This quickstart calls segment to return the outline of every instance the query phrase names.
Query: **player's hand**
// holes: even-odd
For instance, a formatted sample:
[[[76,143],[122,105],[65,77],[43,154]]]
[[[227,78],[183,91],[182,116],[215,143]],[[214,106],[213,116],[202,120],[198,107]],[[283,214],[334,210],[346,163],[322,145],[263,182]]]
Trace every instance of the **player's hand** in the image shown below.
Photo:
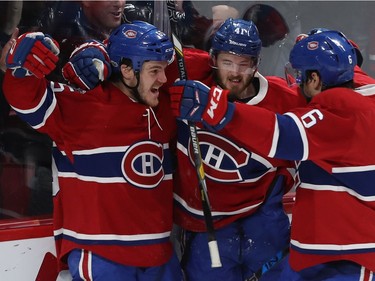
[[[171,95],[172,109],[175,115],[180,119],[184,119],[195,122],[203,121],[204,124],[215,130],[221,130],[231,119],[235,108],[234,104],[228,102],[227,97],[229,91],[214,87],[209,88],[204,84],[198,81],[188,80],[182,80],[174,83],[170,90]]]
[[[58,59],[58,55],[60,52],[58,43],[49,36],[44,34],[41,32],[29,32],[18,37],[12,45],[6,57],[6,64],[7,68],[12,69],[12,74],[16,77],[21,77],[33,75],[38,78],[42,78],[50,73],[56,66]]]
[[[94,88],[102,81],[106,80],[110,76],[111,72],[110,59],[106,50],[105,45],[97,41],[93,40],[93,41],[88,42],[81,45],[73,51],[70,57],[69,62],[65,64],[62,70],[62,74],[65,80],[79,88],[85,90],[89,90]]]

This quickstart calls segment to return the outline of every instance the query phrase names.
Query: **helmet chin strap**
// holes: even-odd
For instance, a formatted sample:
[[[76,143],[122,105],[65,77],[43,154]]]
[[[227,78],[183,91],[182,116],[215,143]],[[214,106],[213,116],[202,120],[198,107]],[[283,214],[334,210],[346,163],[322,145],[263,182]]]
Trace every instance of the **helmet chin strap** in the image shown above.
[[[137,81],[136,85],[133,87],[126,84],[123,78],[121,78],[121,81],[125,87],[129,89],[132,93],[135,100],[140,103],[146,105],[144,101],[141,98],[140,94],[138,90],[138,87],[140,83],[140,73],[139,71],[135,71],[135,76],[137,80]]]

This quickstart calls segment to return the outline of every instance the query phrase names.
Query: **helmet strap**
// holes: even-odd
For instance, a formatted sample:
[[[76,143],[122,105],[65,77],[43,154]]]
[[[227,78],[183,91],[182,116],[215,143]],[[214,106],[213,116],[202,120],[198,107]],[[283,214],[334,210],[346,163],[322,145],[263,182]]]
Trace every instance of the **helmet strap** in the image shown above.
[[[140,82],[140,72],[138,71],[134,71],[137,82],[135,86],[133,87],[126,84],[123,78],[121,78],[121,81],[125,87],[129,89],[132,93],[135,100],[140,103],[143,104],[145,104],[143,100],[142,100],[139,92],[138,89]]]

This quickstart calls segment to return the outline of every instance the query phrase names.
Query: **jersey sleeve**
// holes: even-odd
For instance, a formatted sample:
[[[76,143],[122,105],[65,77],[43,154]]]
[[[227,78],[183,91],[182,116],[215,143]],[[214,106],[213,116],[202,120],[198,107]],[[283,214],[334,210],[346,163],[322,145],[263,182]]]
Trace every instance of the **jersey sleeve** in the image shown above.
[[[360,67],[356,66],[355,65],[354,72],[354,84],[355,88],[356,88],[371,84],[375,84],[375,79],[363,71]]]
[[[372,99],[360,95],[349,89],[338,88],[333,90],[328,90],[316,96],[310,104],[304,107],[294,109],[284,114],[276,114],[268,110],[252,106],[244,106],[237,103],[234,117],[223,130],[223,133],[231,136],[270,157],[291,160],[310,160],[329,159],[334,162],[354,161],[363,155],[363,146],[371,145],[370,137],[366,137],[370,125],[369,121],[375,113]],[[358,146],[357,139],[366,140],[362,145]]]
[[[66,85],[59,83],[51,82],[45,79],[39,79],[33,76],[30,76],[22,78],[16,78],[7,70],[4,80],[3,89],[8,102],[20,118],[27,123],[34,129],[47,134],[58,143],[61,138],[62,132],[67,131],[63,128],[64,124],[62,120],[62,116],[59,105],[57,96],[60,92],[62,95],[74,92],[72,88]]]

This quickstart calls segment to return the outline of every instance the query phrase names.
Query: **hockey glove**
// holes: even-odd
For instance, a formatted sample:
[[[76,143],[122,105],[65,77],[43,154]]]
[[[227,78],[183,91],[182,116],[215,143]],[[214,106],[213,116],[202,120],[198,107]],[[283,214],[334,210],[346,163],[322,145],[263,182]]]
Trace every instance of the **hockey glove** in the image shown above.
[[[58,59],[58,55],[60,52],[58,43],[49,36],[39,32],[29,32],[18,37],[8,53],[6,59],[6,64],[7,68],[12,69],[13,76],[21,78],[22,77],[34,75],[38,78],[42,78],[50,73],[56,66]]]
[[[227,99],[228,90],[223,90],[217,87],[208,88],[206,85],[198,81],[188,80],[182,80],[174,83],[174,85],[170,88],[172,108],[175,115],[180,119],[185,119],[189,121],[199,122],[202,121],[208,127],[216,131],[222,129],[231,119],[233,115],[235,107],[233,103],[229,103]]]
[[[62,74],[65,80],[83,90],[89,90],[94,88],[102,81],[106,80],[110,76],[111,72],[110,60],[104,45],[98,41],[92,40],[92,41],[82,44],[73,51],[70,57],[69,62],[65,64],[62,70]]]

